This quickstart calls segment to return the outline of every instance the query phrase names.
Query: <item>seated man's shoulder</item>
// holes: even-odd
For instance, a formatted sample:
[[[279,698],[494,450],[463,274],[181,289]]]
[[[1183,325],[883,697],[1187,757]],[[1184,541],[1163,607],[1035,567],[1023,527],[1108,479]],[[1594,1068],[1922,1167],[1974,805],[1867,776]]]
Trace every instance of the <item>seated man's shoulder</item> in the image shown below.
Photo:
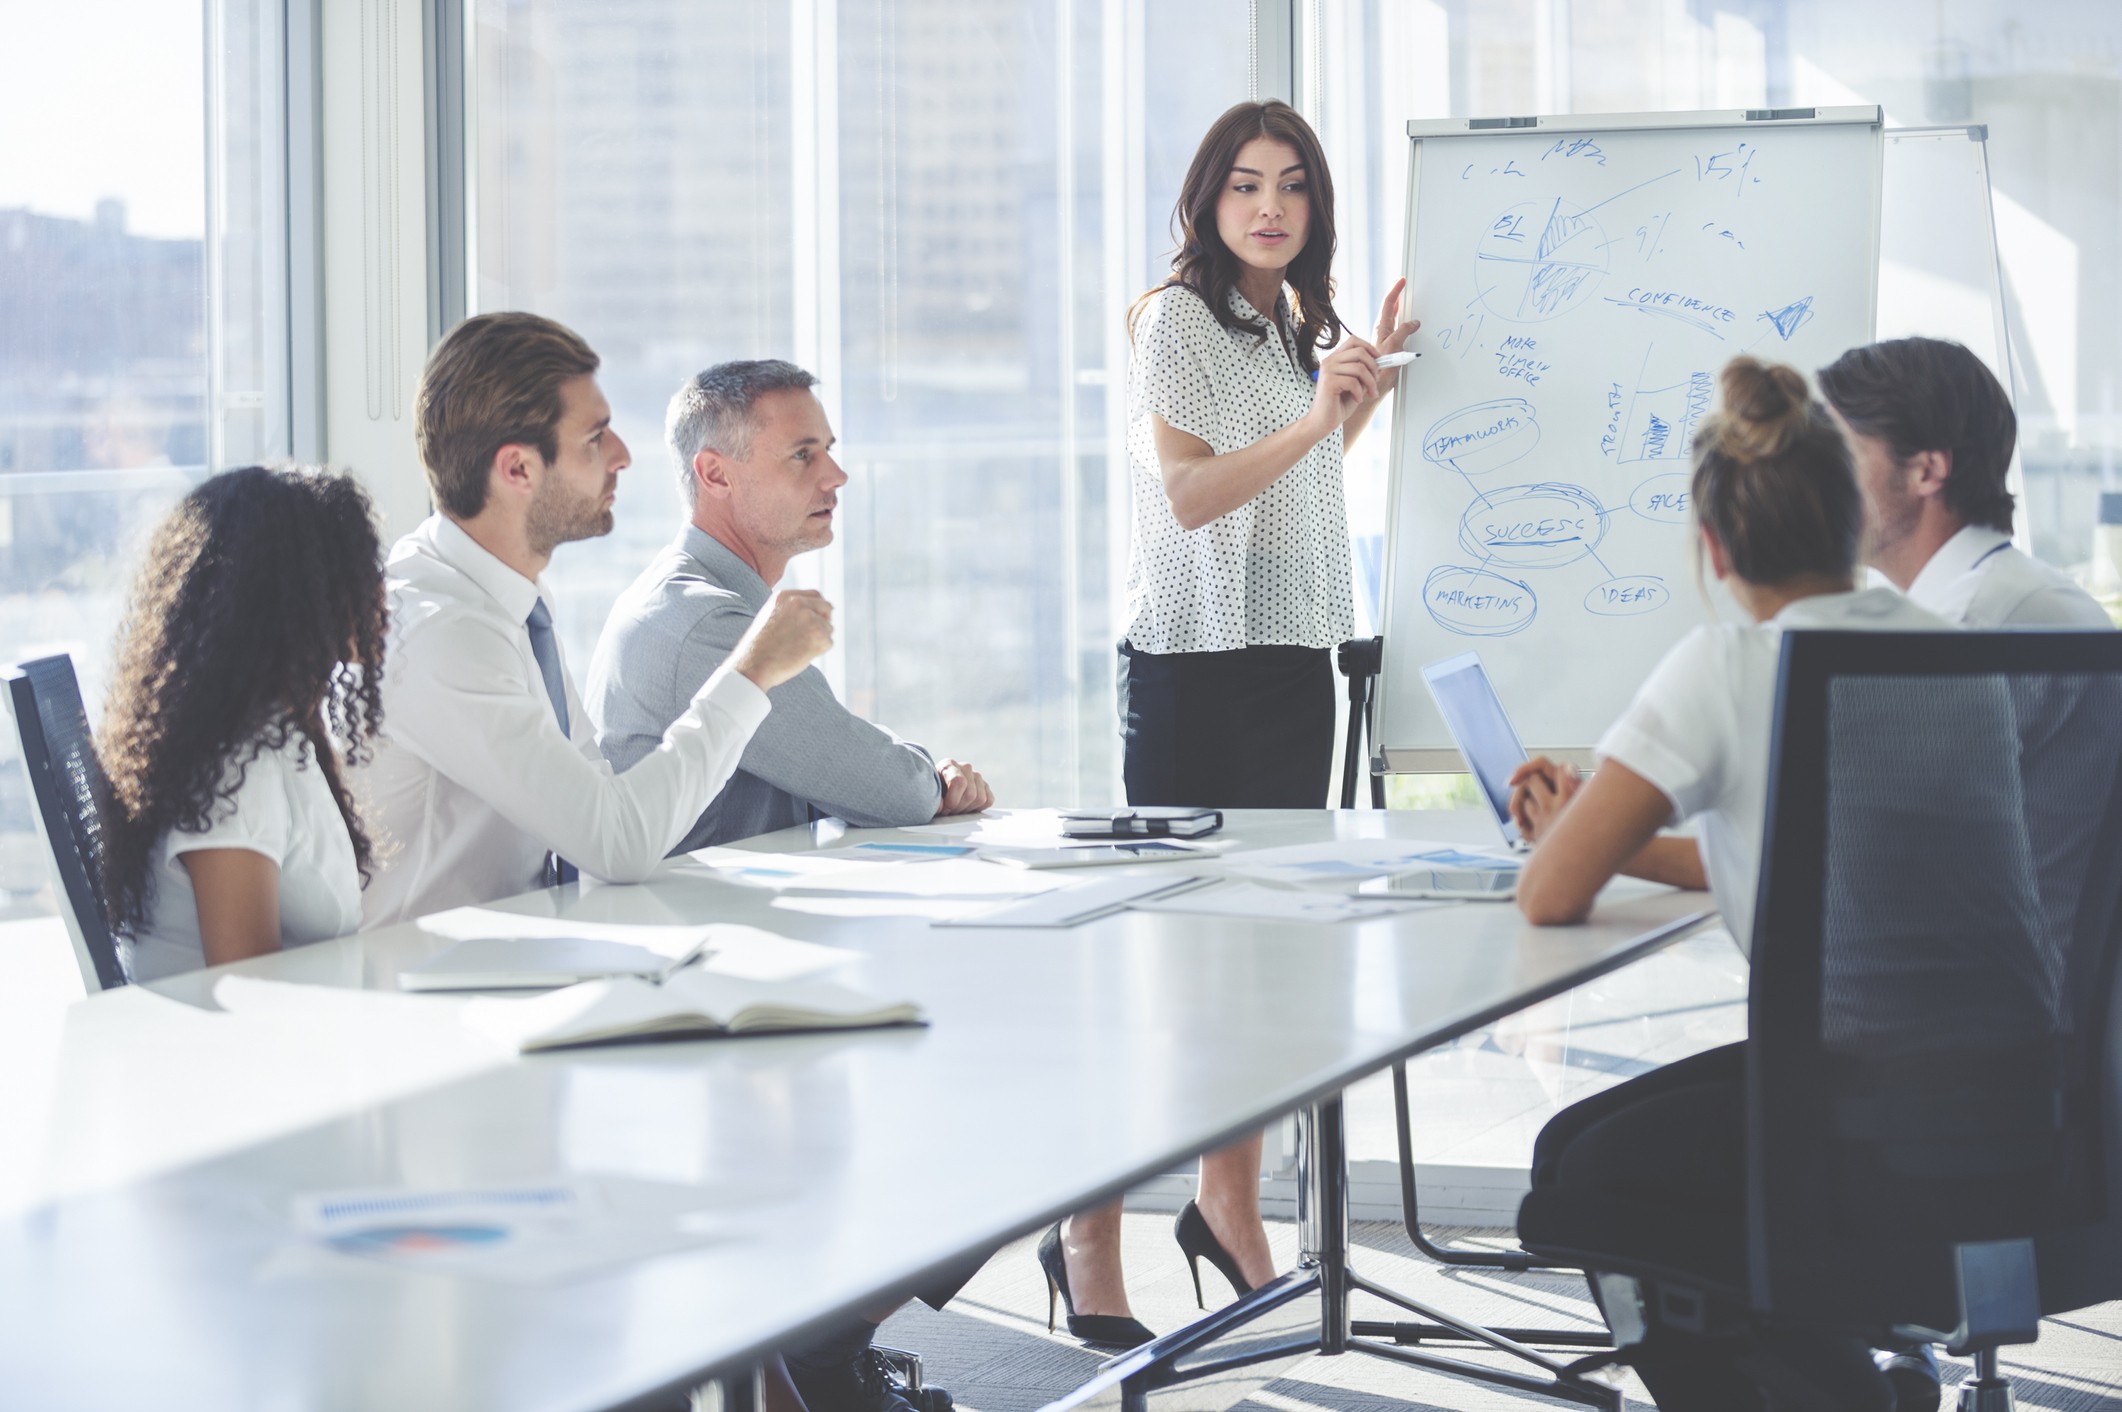
[[[739,593],[717,582],[686,556],[664,555],[648,568],[615,604],[598,643],[591,671],[591,696],[618,689],[636,693],[681,690],[687,697],[736,645],[752,622],[752,611]]]
[[[660,576],[641,593],[634,604],[633,620],[645,624],[654,623],[661,636],[686,637],[718,623],[734,621],[739,636],[754,614],[740,593],[719,582],[695,564],[687,563]]]

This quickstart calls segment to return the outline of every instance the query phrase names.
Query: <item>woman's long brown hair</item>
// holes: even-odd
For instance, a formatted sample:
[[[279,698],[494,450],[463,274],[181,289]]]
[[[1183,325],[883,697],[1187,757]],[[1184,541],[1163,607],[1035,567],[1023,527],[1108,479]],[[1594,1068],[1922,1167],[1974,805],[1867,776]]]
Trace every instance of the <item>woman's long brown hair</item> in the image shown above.
[[[1285,102],[1273,101],[1238,103],[1217,119],[1203,139],[1188,169],[1173,219],[1178,244],[1169,278],[1139,298],[1128,314],[1130,331],[1146,302],[1163,289],[1178,286],[1194,290],[1223,327],[1265,339],[1276,334],[1267,323],[1244,319],[1230,308],[1230,294],[1237,285],[1241,261],[1221,240],[1216,219],[1218,202],[1243,145],[1259,137],[1291,145],[1303,163],[1309,198],[1309,225],[1305,243],[1283,275],[1293,294],[1297,359],[1306,372],[1317,371],[1319,351],[1337,343],[1344,327],[1333,307],[1332,262],[1336,246],[1332,181],[1319,140],[1305,119]]]

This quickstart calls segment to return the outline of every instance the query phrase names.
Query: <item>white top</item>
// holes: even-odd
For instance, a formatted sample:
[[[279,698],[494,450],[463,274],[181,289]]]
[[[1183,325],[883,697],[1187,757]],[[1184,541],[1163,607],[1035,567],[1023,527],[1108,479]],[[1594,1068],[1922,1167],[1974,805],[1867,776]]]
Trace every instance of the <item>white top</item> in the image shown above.
[[[1126,638],[1135,649],[1155,653],[1236,650],[1255,643],[1334,647],[1354,634],[1350,554],[1342,475],[1342,432],[1337,428],[1250,502],[1192,531],[1181,529],[1167,500],[1153,440],[1151,414],[1206,443],[1217,456],[1243,449],[1300,419],[1311,405],[1316,385],[1291,356],[1295,333],[1283,303],[1276,312],[1285,337],[1261,339],[1222,328],[1194,291],[1173,285],[1155,293],[1136,322],[1129,385],[1129,449],[1133,505]],[[1259,314],[1234,289],[1229,304],[1242,318],[1258,321]]]
[[[293,734],[280,749],[263,749],[244,762],[247,749],[233,752],[220,781],[225,788],[240,773],[240,787],[212,807],[204,830],[166,832],[150,852],[150,898],[146,923],[136,938],[121,940],[133,981],[148,981],[202,968],[205,964],[195,893],[180,855],[198,850],[240,848],[263,855],[279,867],[278,904],[283,949],[352,934],[361,924],[361,888],[351,838],[322,771],[300,734]]]
[[[1934,553],[1907,590],[1910,598],[1944,619],[1972,629],[2093,627],[2112,628],[2112,622],[2096,601],[2063,572],[2015,548],[2007,534],[1987,526],[1966,525]]]
[[[1673,821],[1698,820],[1698,844],[1707,877],[1726,924],[1743,951],[1750,952],[1767,801],[1770,740],[1783,628],[1908,631],[1949,629],[1952,625],[1888,587],[1798,599],[1764,624],[1698,626],[1669,651],[1597,747],[1599,757],[1620,762],[1658,788],[1673,802]]]
[[[652,753],[617,777],[602,757],[575,684],[561,659],[572,737],[561,732],[525,627],[534,604],[551,593],[503,564],[448,518],[434,514],[393,547],[385,574],[391,626],[382,694],[383,723],[374,758],[359,781],[377,839],[379,868],[365,896],[366,925],[374,926],[520,893],[537,886],[546,850],[555,850],[589,876],[632,883],[650,872],[730,779],[752,734],[770,709],[766,694],[726,665],[710,676]]]

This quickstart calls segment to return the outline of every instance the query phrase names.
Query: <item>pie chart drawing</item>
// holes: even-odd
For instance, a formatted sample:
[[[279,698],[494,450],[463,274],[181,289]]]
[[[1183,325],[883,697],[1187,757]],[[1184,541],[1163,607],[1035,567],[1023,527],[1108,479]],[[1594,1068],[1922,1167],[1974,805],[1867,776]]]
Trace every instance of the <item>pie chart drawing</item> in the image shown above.
[[[1606,241],[1600,224],[1582,208],[1558,199],[1517,203],[1498,215],[1479,239],[1475,251],[1475,280],[1481,303],[1490,313],[1515,322],[1540,322],[1559,317],[1591,299],[1608,268]]]

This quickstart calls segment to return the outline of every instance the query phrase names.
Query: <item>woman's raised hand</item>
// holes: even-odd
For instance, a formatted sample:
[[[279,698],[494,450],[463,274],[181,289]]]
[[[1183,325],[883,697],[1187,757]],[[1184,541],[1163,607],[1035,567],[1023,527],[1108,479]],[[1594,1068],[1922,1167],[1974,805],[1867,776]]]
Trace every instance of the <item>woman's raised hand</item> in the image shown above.
[[[1394,353],[1404,350],[1407,339],[1422,326],[1419,319],[1400,321],[1401,303],[1407,283],[1404,277],[1395,283],[1382,303],[1376,331],[1375,348],[1379,354]],[[1396,384],[1400,368],[1381,369],[1377,388],[1381,394],[1392,390]]]

